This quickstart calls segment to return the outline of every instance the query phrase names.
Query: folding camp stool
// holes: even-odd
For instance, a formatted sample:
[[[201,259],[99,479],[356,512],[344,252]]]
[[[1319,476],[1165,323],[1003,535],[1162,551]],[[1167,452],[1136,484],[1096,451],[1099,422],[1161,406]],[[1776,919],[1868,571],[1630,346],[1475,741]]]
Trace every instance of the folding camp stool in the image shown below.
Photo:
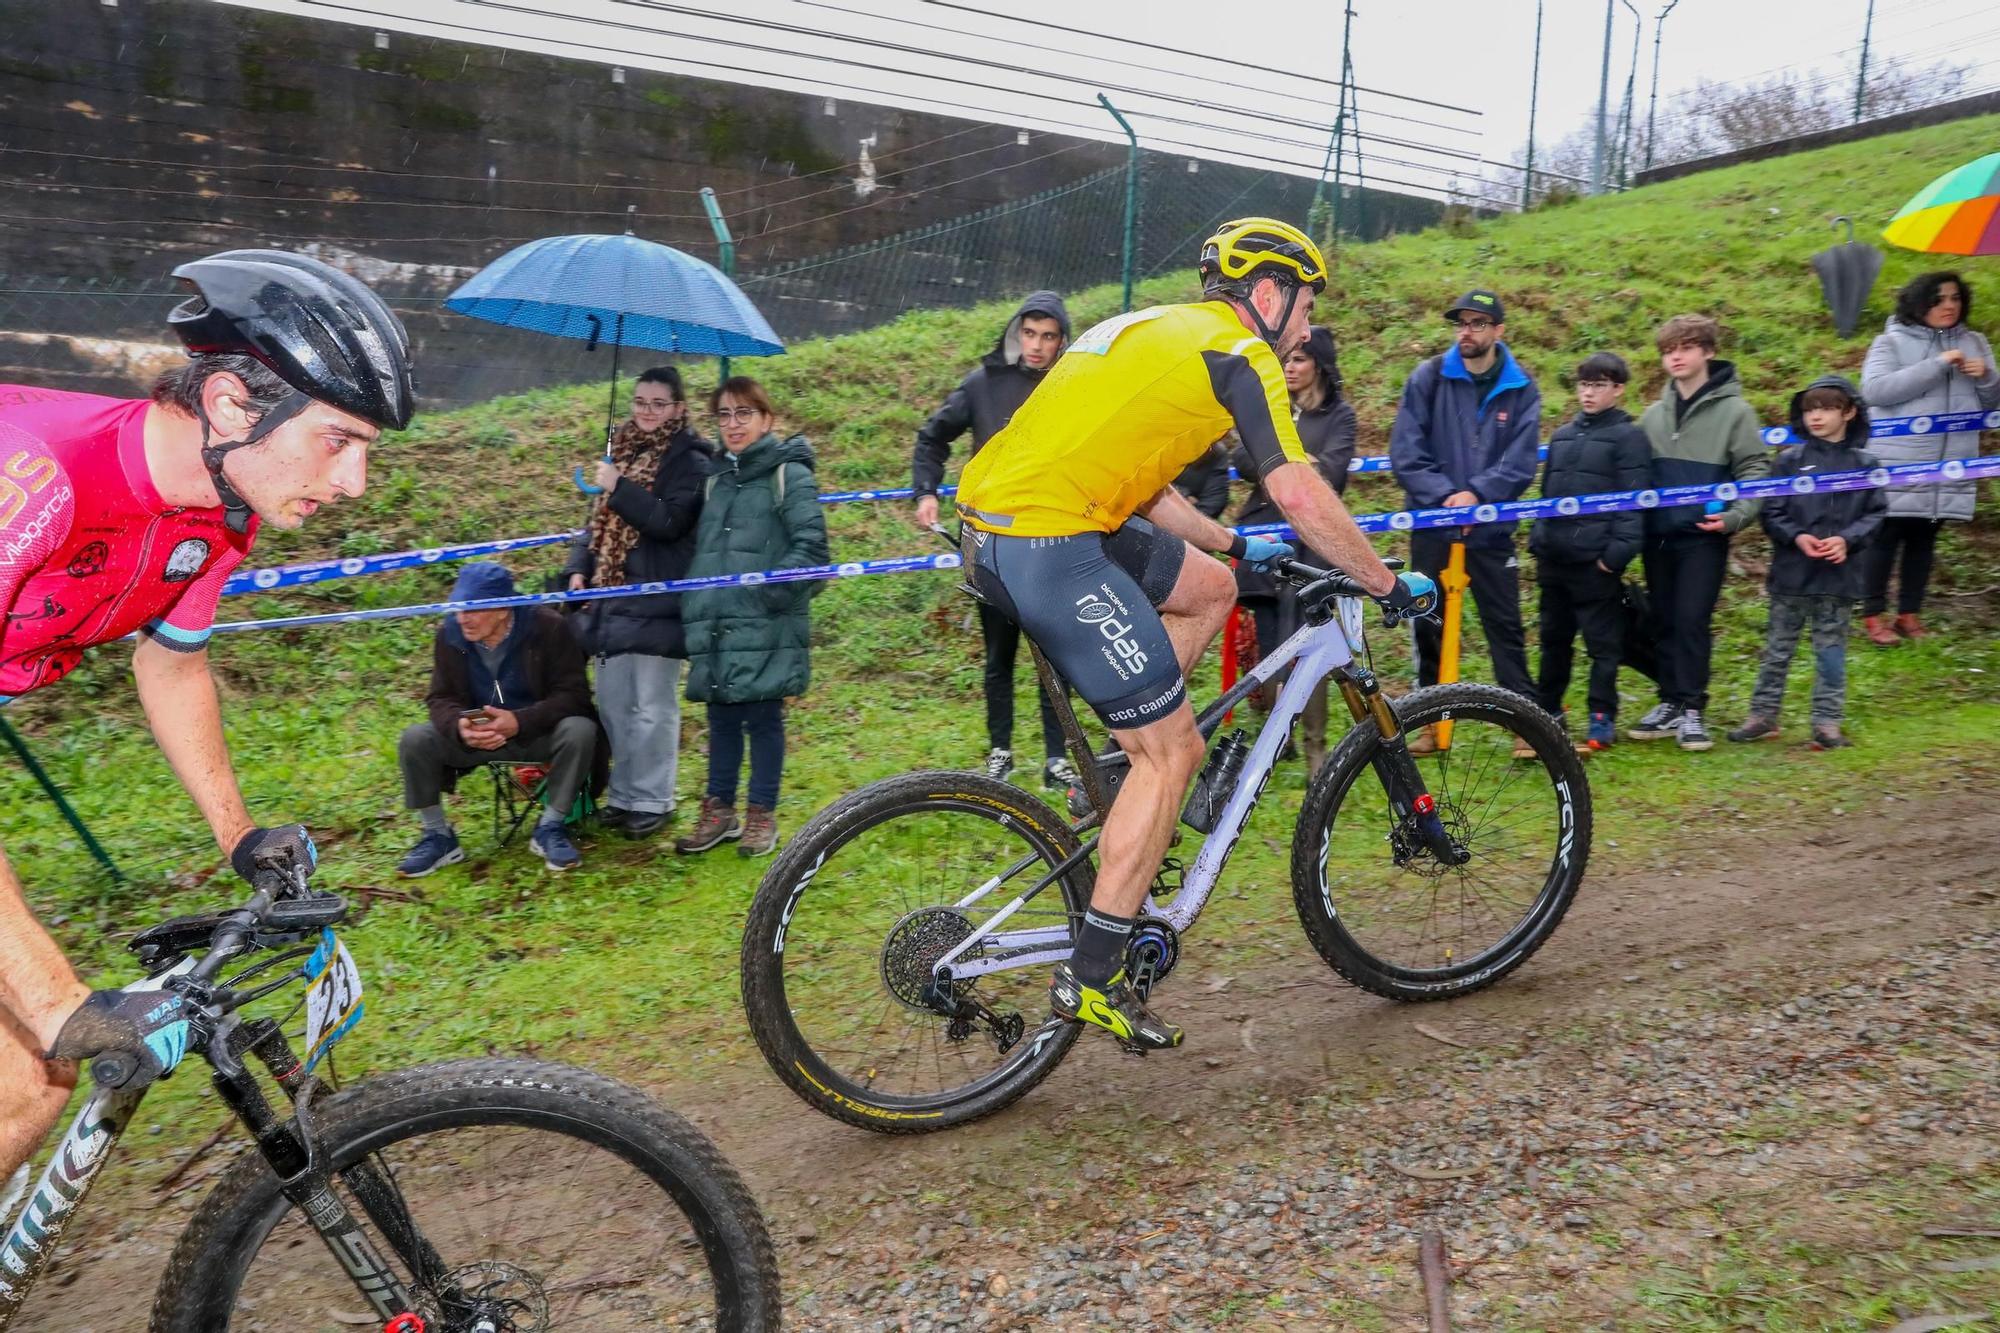
[[[496,761],[486,765],[493,780],[494,831],[497,844],[502,847],[508,845],[531,816],[536,814],[545,806],[549,772],[547,765],[522,761]],[[586,781],[565,816],[565,824],[576,825],[596,815],[596,805]]]

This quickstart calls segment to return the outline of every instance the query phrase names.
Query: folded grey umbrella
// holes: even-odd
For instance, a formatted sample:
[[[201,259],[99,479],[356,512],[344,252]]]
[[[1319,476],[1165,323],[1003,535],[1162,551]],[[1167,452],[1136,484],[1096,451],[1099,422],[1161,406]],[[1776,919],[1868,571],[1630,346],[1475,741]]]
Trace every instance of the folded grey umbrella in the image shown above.
[[[1834,219],[1835,225],[1846,224],[1848,242],[1813,255],[1812,264],[1819,276],[1826,303],[1833,315],[1837,331],[1843,337],[1852,336],[1864,305],[1884,262],[1882,254],[1873,247],[1853,240],[1854,226],[1851,218],[1842,216]]]

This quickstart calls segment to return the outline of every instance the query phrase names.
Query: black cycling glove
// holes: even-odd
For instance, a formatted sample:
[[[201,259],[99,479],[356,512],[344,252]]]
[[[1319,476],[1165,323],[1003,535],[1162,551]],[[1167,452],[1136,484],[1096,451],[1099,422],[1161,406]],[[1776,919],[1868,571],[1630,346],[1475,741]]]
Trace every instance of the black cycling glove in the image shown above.
[[[1391,591],[1376,599],[1397,621],[1426,618],[1435,612],[1439,604],[1439,593],[1434,580],[1426,574],[1407,571],[1399,574]]]
[[[289,871],[301,867],[309,875],[317,866],[317,851],[303,824],[290,824],[273,828],[256,828],[241,838],[231,853],[231,866],[246,882],[254,882],[254,877],[259,870]]]
[[[163,990],[101,990],[92,992],[64,1024],[47,1056],[51,1059],[90,1060],[92,1077],[105,1087],[131,1089],[141,1088],[173,1069],[187,1052],[190,1033],[183,996]]]

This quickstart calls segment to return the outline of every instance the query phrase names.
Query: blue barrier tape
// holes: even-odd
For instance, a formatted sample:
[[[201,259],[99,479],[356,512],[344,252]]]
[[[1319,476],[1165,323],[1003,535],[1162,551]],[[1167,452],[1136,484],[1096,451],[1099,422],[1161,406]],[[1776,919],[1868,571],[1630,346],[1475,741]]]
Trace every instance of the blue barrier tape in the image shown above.
[[[1365,533],[1516,522],[1538,518],[1565,518],[1759,498],[1787,493],[1805,494],[2000,478],[2000,454],[1964,460],[1907,464],[1863,470],[1544,499],[1355,516]],[[367,622],[477,610],[546,605],[607,598],[959,568],[963,562],[955,552],[857,561],[799,568],[517,596],[471,602],[447,602],[214,624],[215,633]],[[1287,524],[1269,524],[1236,529],[1246,534],[1292,535]]]
[[[575,532],[462,544],[383,554],[320,561],[236,572],[224,583],[224,596],[303,586],[332,579],[388,572],[431,564],[476,559],[512,551],[552,545],[573,540]],[[1885,419],[1872,423],[1871,437],[1939,434],[1982,429],[2000,429],[2000,410]],[[912,499],[916,493],[910,487],[820,493],[818,499],[825,504]],[[1352,458],[1349,472],[1360,474],[1392,471],[1387,455]],[[1787,426],[1765,428],[1761,434],[1766,443],[1776,448],[1797,440]],[[940,487],[939,496],[950,496],[957,488]],[[1537,455],[1545,460],[1548,450],[1543,445]],[[1232,467],[1230,478],[1239,476]]]

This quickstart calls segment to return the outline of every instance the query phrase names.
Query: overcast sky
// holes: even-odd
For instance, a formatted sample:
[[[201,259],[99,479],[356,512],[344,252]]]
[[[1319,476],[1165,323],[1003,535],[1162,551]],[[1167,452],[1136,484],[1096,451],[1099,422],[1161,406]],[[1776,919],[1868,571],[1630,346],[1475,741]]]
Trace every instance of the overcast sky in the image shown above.
[[[1025,130],[1123,138],[1094,95],[1107,92],[1149,147],[1312,175],[1324,160],[1339,73],[1342,13],[1336,4],[1289,2],[1258,10],[1235,0],[1075,0],[1001,6],[993,0],[224,0],[234,4],[575,57],[1013,124]],[[1392,187],[1434,192],[1454,175],[1479,176],[1482,161],[1513,160],[1527,137],[1536,6],[1534,0],[1353,0],[1353,60],[1370,177]],[[1849,87],[1868,0],[1680,0],[1662,29],[1660,102],[1703,77],[1732,83],[1796,67]],[[1924,65],[1945,57],[1975,65],[1965,92],[2000,87],[2000,7],[1977,0],[1877,0],[1871,60],[1906,57]],[[1591,121],[1597,101],[1606,9],[1602,0],[1545,0],[1537,141],[1546,144]],[[1613,0],[1611,100],[1615,111],[1632,64],[1634,19],[1624,0]],[[1642,16],[1634,119],[1642,122],[1650,88],[1654,19],[1666,0],[1631,0]],[[1190,50],[1207,39],[1211,60]]]

